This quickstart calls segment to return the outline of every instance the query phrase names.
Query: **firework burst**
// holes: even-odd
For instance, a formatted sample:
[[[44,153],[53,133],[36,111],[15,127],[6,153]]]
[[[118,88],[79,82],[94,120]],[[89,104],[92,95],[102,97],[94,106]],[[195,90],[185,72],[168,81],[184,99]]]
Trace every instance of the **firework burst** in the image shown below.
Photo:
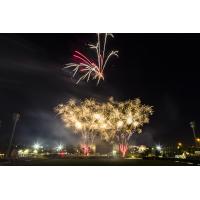
[[[68,101],[65,105],[61,104],[57,106],[55,110],[61,117],[67,127],[73,129],[75,133],[81,134],[82,138],[82,148],[85,155],[88,155],[90,151],[90,147],[94,142],[95,137],[99,136],[103,139],[108,141],[112,141],[117,140],[119,146],[119,150],[122,154],[123,158],[128,150],[128,142],[133,133],[141,133],[143,125],[149,122],[149,116],[153,114],[152,106],[142,105],[140,99],[130,100],[122,102],[118,102],[111,98],[108,102],[100,103],[92,99],[87,99],[79,103],[72,100]]]
[[[107,34],[97,34],[97,43],[95,44],[89,44],[89,48],[95,50],[96,54],[96,60],[95,62],[93,61],[82,53],[78,51],[74,51],[73,58],[78,61],[77,62],[69,63],[63,68],[73,68],[73,73],[74,71],[73,77],[75,76],[77,72],[82,73],[84,74],[78,79],[77,84],[82,80],[87,79],[87,83],[91,78],[97,80],[97,85],[99,84],[100,80],[104,80],[104,70],[108,63],[108,62],[112,56],[114,56],[118,57],[118,51],[116,51],[112,50],[111,52],[107,53],[106,52],[106,46],[108,37],[115,37],[111,34],[105,33]],[[103,43],[102,40],[101,35],[104,35],[103,39]]]
[[[115,140],[118,142],[119,146],[119,150],[121,153],[124,158],[128,149],[129,141],[133,133],[140,133],[142,132],[142,128],[144,124],[149,123],[149,117],[153,114],[153,110],[151,106],[146,105],[142,104],[140,99],[128,100],[129,101],[119,102],[115,101],[112,97],[106,104],[106,107],[108,111],[109,111],[107,115],[108,117],[107,123],[110,123],[110,127],[109,131],[104,131],[103,134],[108,140]]]
[[[65,105],[61,104],[56,107],[55,110],[61,117],[66,127],[72,129],[75,133],[80,134],[82,139],[81,142],[81,148],[83,151],[84,155],[88,155],[90,151],[90,146],[93,145],[96,136],[98,132],[98,125],[97,121],[98,121],[100,116],[97,112],[99,109],[99,104],[93,100],[91,99],[87,99],[79,103],[73,100],[69,100]]]

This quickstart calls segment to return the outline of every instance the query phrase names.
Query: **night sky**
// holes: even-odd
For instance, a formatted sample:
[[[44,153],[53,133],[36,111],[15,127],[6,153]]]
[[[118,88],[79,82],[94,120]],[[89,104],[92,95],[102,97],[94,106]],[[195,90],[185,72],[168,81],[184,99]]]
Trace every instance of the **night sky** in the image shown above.
[[[200,34],[114,34],[115,38],[109,40],[108,49],[115,49],[119,50],[119,58],[111,60],[105,71],[105,81],[100,83],[97,87],[95,81],[91,81],[87,83],[83,81],[78,85],[75,84],[77,79],[71,78],[71,70],[63,71],[64,64],[71,62],[72,54],[74,50],[79,50],[92,57],[93,55],[90,50],[88,52],[87,44],[91,42],[95,42],[96,34],[0,34],[0,119],[2,122],[0,130],[0,145],[2,146],[7,144],[12,128],[12,113],[19,112],[21,116],[16,128],[15,143],[26,144],[31,144],[35,141],[38,140],[44,143],[53,143],[61,141],[68,144],[75,144],[79,139],[69,131],[65,129],[61,121],[52,110],[57,104],[66,102],[69,98],[83,99],[91,97],[101,101],[106,101],[111,95],[117,100],[122,100],[133,99],[139,97],[143,103],[154,106],[154,114],[151,118],[149,124],[145,125],[142,134],[133,136],[132,141],[137,144],[142,144],[151,145],[160,143],[165,145],[169,144],[173,145],[180,141],[188,144],[192,144],[192,131],[189,125],[189,121],[196,121],[198,131],[200,120],[200,110],[199,108],[200,96],[198,88],[198,80],[199,76],[198,69],[200,65]]]

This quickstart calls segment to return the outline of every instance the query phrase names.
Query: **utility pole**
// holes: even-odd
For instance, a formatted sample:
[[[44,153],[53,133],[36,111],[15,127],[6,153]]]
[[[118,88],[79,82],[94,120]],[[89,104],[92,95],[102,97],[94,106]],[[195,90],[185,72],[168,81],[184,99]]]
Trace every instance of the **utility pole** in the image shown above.
[[[10,139],[8,148],[6,156],[8,157],[6,158],[10,157],[11,149],[13,141],[15,131],[17,123],[20,117],[20,114],[18,113],[14,113],[13,116],[13,120],[14,122],[12,131]]]

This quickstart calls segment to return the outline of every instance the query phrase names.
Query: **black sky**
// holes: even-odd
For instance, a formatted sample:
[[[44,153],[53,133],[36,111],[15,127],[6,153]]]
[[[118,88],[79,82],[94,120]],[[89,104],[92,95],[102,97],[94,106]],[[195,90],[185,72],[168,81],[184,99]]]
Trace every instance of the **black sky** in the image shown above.
[[[51,142],[62,140],[70,144],[76,143],[76,138],[64,128],[63,124],[55,115],[53,108],[59,103],[66,101],[71,97],[82,99],[88,97],[92,97],[101,101],[106,99],[111,96],[118,100],[132,99],[140,96],[143,103],[154,106],[155,113],[150,120],[150,124],[146,125],[142,135],[133,137],[134,141],[139,144],[174,144],[178,141],[182,141],[188,144],[192,144],[192,133],[188,123],[194,119],[197,124],[197,131],[200,120],[199,109],[200,96],[198,88],[198,80],[199,76],[198,69],[200,65],[200,34],[114,34],[116,38],[110,40],[108,46],[109,50],[113,48],[119,50],[119,59],[112,59],[106,70],[105,81],[100,83],[98,87],[94,81],[87,83],[83,82],[78,85],[74,84],[76,80],[72,79],[69,73],[64,73],[62,69],[65,63],[69,63],[73,51],[78,49],[92,55],[87,49],[87,43],[95,41],[95,34],[0,34],[0,118],[2,122],[0,137],[0,144],[6,144],[11,130],[12,118],[12,112],[20,112],[21,117],[16,130],[15,143],[31,143],[36,140],[41,140]]]

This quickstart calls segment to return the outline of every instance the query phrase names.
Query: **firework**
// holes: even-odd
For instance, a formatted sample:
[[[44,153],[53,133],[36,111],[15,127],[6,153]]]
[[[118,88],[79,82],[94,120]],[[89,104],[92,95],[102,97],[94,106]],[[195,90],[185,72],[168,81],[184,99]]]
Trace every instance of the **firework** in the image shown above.
[[[84,155],[88,155],[90,151],[90,147],[89,146],[93,144],[96,136],[98,132],[98,122],[102,120],[100,114],[98,114],[99,107],[98,103],[91,99],[87,99],[80,103],[76,103],[74,100],[70,100],[70,101],[66,103],[66,105],[61,104],[57,106],[56,111],[60,116],[61,114],[61,118],[64,122],[66,126],[66,127],[70,128],[75,132],[73,133],[81,134],[82,140],[81,148],[82,148]]]
[[[109,141],[113,141],[116,139],[119,144],[119,150],[122,154],[123,158],[128,150],[128,144],[129,140],[133,133],[141,133],[143,125],[149,122],[149,116],[153,114],[152,106],[142,105],[140,99],[130,100],[122,102],[118,102],[111,98],[108,102],[100,103],[92,99],[87,99],[79,103],[77,103],[73,100],[68,101],[65,105],[61,104],[57,106],[55,110],[61,117],[67,127],[73,129],[75,133],[81,134],[82,138],[82,148],[85,155],[88,155],[90,151],[90,147],[94,142],[95,137],[99,136],[103,139]]]
[[[124,157],[128,149],[128,144],[130,139],[134,132],[135,133],[140,133],[142,132],[142,128],[144,124],[149,123],[149,116],[153,114],[152,106],[142,105],[140,99],[130,100],[122,102],[117,102],[112,98],[106,103],[105,103],[103,107],[106,107],[103,110],[105,118],[106,118],[107,125],[107,129],[103,130],[102,134],[106,140],[111,141],[116,139],[119,144],[119,150],[121,153],[123,157]]]
[[[82,73],[84,74],[78,79],[77,84],[82,80],[86,79],[89,82],[90,78],[98,80],[97,81],[97,85],[99,84],[100,80],[104,80],[104,70],[107,65],[108,62],[112,56],[117,56],[118,58],[118,51],[116,51],[112,50],[111,52],[107,53],[106,52],[107,37],[115,37],[111,34],[105,33],[107,34],[97,34],[97,43],[95,44],[89,44],[89,48],[95,50],[96,54],[96,58],[94,62],[91,58],[89,58],[82,53],[78,51],[74,51],[73,58],[77,61],[75,62],[66,64],[66,67],[63,68],[73,68],[73,73],[74,71],[73,77],[75,76],[77,72]],[[101,40],[102,41],[101,35],[104,35],[103,42],[102,44]]]
[[[84,155],[88,156],[90,152],[90,147],[88,145],[84,144],[80,146],[82,147],[81,148],[84,154]]]

